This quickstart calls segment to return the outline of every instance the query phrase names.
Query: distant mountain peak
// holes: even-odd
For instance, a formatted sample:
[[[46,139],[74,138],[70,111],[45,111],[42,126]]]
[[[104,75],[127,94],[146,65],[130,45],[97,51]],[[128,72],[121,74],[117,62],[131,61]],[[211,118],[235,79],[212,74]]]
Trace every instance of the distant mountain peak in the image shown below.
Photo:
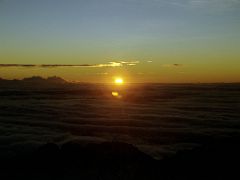
[[[40,76],[31,76],[33,77],[24,78],[23,81],[44,81],[45,79]]]
[[[53,77],[49,77],[45,80],[57,83],[66,83],[66,79],[65,81],[63,78],[55,76],[51,76]]]
[[[46,79],[40,76],[31,76],[33,77],[25,78],[21,81],[30,82],[36,82],[43,83],[41,82],[51,83],[58,83],[56,84],[60,83],[64,83],[68,82],[63,79],[63,78],[55,76],[50,77],[46,78]]]

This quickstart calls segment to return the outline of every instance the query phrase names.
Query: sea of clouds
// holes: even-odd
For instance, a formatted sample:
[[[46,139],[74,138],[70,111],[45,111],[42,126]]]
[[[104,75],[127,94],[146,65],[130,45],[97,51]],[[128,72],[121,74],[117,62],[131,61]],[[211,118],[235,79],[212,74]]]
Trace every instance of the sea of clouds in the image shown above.
[[[131,84],[124,88],[118,89],[122,96],[121,98],[111,97],[111,90],[117,91],[113,87],[99,84],[79,84],[77,85],[64,85],[53,88],[39,87],[25,87],[1,88],[0,93],[0,152],[1,156],[11,156],[17,153],[24,153],[29,152],[48,142],[53,142],[60,145],[69,141],[74,141],[80,143],[99,143],[105,141],[122,141],[136,145],[139,149],[151,155],[156,158],[160,158],[173,154],[182,149],[191,149],[213,138],[233,136],[240,134],[240,115],[239,111],[240,99],[240,84],[174,84]]]

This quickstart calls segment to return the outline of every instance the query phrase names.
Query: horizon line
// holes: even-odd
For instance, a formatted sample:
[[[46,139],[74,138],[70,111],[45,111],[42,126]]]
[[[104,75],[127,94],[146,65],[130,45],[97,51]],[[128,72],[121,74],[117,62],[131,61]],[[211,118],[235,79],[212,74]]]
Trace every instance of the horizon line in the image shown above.
[[[2,78],[0,76],[0,82],[1,80],[12,81],[16,80],[18,81],[22,81],[26,79],[37,77],[46,80],[53,77],[60,78],[64,80],[68,83],[74,83],[79,84],[77,83],[94,84],[114,84],[111,82],[94,82],[86,81],[70,80],[63,78],[59,76],[49,76],[45,77],[39,76],[35,75],[37,76],[32,76],[20,78],[21,79],[14,78],[10,79]],[[148,81],[150,82],[125,82],[125,84],[240,84],[240,81],[226,82],[152,82]]]

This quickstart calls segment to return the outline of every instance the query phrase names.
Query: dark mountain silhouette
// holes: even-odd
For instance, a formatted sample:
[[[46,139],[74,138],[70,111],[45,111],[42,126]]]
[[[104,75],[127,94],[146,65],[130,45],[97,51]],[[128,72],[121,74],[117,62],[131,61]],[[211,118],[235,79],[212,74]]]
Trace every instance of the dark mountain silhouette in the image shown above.
[[[46,79],[43,78],[39,76],[31,76],[33,77],[25,78],[21,81],[30,82],[42,82],[46,80]]]
[[[132,145],[119,142],[107,142],[100,144],[89,144],[84,146],[76,143],[70,142],[65,144],[60,147],[58,145],[50,143],[41,147],[33,153],[29,155],[14,158],[10,160],[6,159],[1,161],[1,179],[87,179],[117,180],[124,179],[128,180],[139,179],[144,179],[148,180],[155,179],[171,180],[184,179],[222,179],[226,180],[233,179],[239,179],[240,175],[238,169],[240,146],[235,139],[224,139],[215,141],[190,151],[183,151],[178,153],[174,156],[160,160],[156,160],[145,154]]]
[[[63,85],[70,84],[70,83],[65,80],[61,78],[56,76],[45,78],[43,78],[39,76],[32,76],[34,77],[25,78],[21,80],[16,79],[12,80],[0,79],[0,87],[3,88],[17,88],[19,89],[24,88],[47,88],[63,86]]]
[[[55,83],[59,84],[63,83],[67,83],[68,82],[63,79],[59,77],[55,76],[46,78],[46,79],[39,76],[34,76],[29,78],[25,78],[21,81],[25,82],[34,83]]]
[[[50,77],[46,78],[44,78],[40,76],[31,76],[33,77],[28,77],[21,80],[19,78],[19,80],[17,79],[9,80],[1,78],[0,77],[0,82],[3,83],[19,82],[26,83],[67,83],[67,81],[62,78],[55,76]]]
[[[59,83],[67,83],[67,81],[60,77],[54,76],[50,77],[48,77],[47,80],[48,82]]]

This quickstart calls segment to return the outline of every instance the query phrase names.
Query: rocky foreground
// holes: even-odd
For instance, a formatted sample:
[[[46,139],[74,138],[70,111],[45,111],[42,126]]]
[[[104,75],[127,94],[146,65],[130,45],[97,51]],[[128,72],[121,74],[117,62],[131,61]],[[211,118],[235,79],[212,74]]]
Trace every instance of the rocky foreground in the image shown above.
[[[54,179],[59,180],[64,179],[68,180],[75,179],[120,180],[147,179],[145,180],[158,179],[168,180],[183,179],[231,179],[239,179],[240,146],[238,142],[239,138],[230,138],[222,140],[216,140],[193,150],[179,152],[175,156],[166,158],[162,160],[156,160],[140,151],[132,145],[120,142],[107,142],[100,144],[94,144],[82,145],[71,142],[65,144],[60,147],[55,144],[47,144],[39,148],[37,151],[25,156],[18,156],[10,159],[8,158],[1,160],[1,179],[35,179],[45,179],[43,180]]]

